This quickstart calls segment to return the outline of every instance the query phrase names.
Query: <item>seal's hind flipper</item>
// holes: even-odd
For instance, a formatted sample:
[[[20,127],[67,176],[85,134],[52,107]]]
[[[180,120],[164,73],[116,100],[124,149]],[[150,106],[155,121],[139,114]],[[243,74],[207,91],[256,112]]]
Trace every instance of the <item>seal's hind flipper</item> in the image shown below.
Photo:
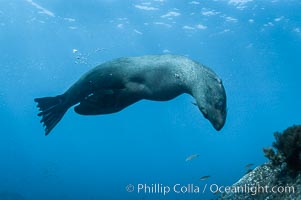
[[[38,107],[40,111],[37,115],[42,117],[41,123],[46,127],[45,130],[45,135],[48,135],[50,132],[62,118],[67,110],[68,110],[68,105],[67,107],[65,103],[62,95],[58,95],[60,96],[52,97],[37,98],[33,100],[38,103],[37,107]]]

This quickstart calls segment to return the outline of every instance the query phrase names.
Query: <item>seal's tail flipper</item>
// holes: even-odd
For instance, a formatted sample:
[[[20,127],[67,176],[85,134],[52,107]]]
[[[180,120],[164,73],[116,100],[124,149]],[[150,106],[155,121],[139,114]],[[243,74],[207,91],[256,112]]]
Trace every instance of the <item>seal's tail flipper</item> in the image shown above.
[[[66,105],[64,99],[62,95],[58,95],[60,96],[52,97],[37,98],[33,100],[38,103],[37,107],[38,107],[40,112],[37,115],[42,117],[41,123],[46,127],[45,130],[45,135],[48,135],[50,132],[62,118],[69,107],[67,106]]]

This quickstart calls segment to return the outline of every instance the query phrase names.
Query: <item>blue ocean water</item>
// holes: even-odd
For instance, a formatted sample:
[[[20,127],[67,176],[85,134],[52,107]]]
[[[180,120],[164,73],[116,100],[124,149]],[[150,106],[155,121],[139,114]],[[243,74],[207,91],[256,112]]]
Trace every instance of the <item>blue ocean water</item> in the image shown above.
[[[57,0],[0,0],[0,113],[1,127],[0,152],[0,199],[54,200],[143,199],[210,199],[218,197],[207,188],[211,185],[228,186],[238,180],[245,172],[245,165],[252,163],[257,166],[267,161],[262,152],[262,148],[270,146],[274,140],[273,134],[301,121],[301,67],[301,2],[296,0],[272,0],[266,1],[244,0],[198,0],[194,1],[150,0],[86,0],[61,1]],[[171,101],[163,102],[141,101],[118,113],[99,116],[79,116],[71,108],[49,136],[45,137],[33,98],[61,94],[86,71],[103,62],[120,57],[167,53],[184,55],[210,67],[222,78],[227,93],[228,107],[228,115],[225,127],[220,132],[216,131],[193,104],[192,96],[183,95]],[[161,192],[149,191],[137,188],[139,184],[151,187],[155,185],[172,187],[177,184],[186,187],[193,185],[200,188],[200,192],[170,192],[165,195]],[[200,156],[190,161],[184,161],[187,157],[196,153]],[[133,192],[125,191],[130,183],[135,187]],[[203,181],[199,178],[207,175],[211,177]]]

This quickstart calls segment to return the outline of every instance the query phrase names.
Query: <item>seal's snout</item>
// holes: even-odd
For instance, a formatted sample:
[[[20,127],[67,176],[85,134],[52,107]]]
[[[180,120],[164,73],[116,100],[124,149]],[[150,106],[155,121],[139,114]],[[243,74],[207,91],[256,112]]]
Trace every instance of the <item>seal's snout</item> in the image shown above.
[[[218,131],[220,131],[224,126],[225,122],[225,118],[221,118],[219,119],[214,122],[212,122],[213,127]]]
[[[217,131],[219,131],[224,127],[226,120],[227,112],[225,107],[221,110],[217,109],[216,111],[215,109],[215,114],[213,114],[213,116],[212,120],[209,119],[213,126]]]
[[[224,127],[226,119],[226,115],[221,114],[223,113],[217,112],[211,112],[214,114],[204,115],[206,119],[207,118],[210,121],[213,127],[218,131],[219,131]]]
[[[204,107],[205,106],[200,106],[200,108],[199,108],[205,118],[209,120],[213,127],[218,131],[219,131],[224,127],[226,119],[227,114],[225,104],[223,104],[222,108],[218,107],[218,108],[208,105]]]

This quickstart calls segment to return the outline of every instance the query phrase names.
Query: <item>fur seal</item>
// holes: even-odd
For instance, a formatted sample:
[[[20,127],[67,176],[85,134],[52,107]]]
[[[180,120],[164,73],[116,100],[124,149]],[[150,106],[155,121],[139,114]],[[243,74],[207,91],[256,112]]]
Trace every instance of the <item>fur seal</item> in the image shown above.
[[[39,98],[34,99],[40,112],[38,116],[42,117],[41,122],[45,128],[45,135],[48,135],[50,132],[62,118],[66,111],[71,107],[79,103],[74,109],[76,113],[83,115],[95,115],[115,113],[142,99],[157,101],[168,101],[184,93],[189,94],[195,98],[196,104],[204,117],[208,119],[216,130],[220,130],[224,125],[227,113],[226,104],[226,94],[221,80],[212,70],[205,66],[183,56],[175,55],[148,55],[139,57],[125,57],[112,60],[99,65],[86,73],[64,93],[59,96]]]

